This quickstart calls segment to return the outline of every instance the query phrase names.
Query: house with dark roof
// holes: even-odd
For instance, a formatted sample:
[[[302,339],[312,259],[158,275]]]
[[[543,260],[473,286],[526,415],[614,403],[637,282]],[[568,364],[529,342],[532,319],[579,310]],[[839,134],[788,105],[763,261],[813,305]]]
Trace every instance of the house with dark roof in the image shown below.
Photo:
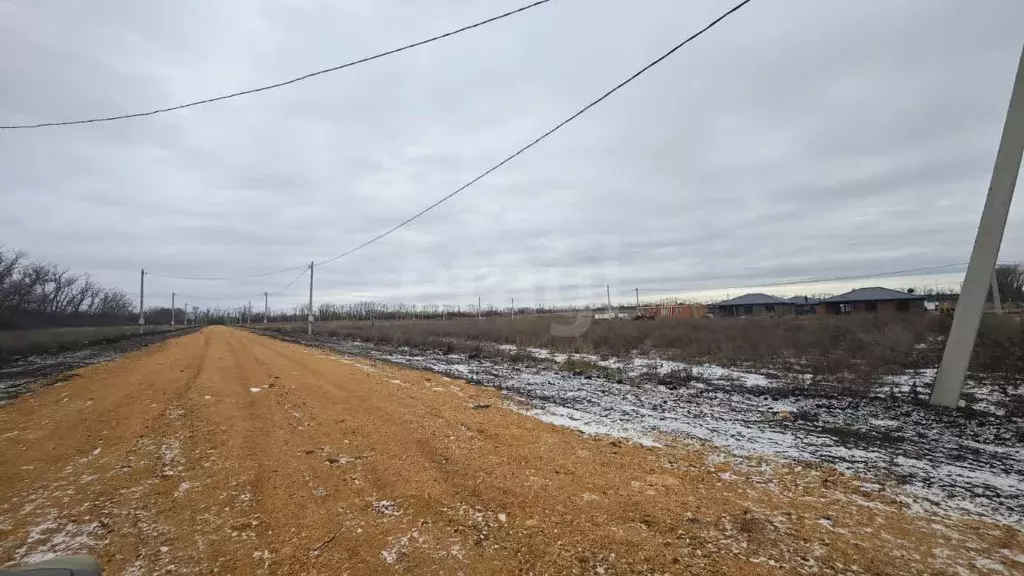
[[[925,296],[881,287],[868,287],[853,290],[821,301],[827,314],[848,314],[870,312],[880,313],[893,312],[925,312]]]
[[[790,315],[794,314],[795,306],[785,300],[769,295],[761,293],[750,293],[713,304],[716,316],[728,316],[732,317]]]
[[[820,300],[806,296],[794,296],[785,299],[786,302],[792,304],[794,307],[794,313],[797,315],[813,315],[817,313]]]

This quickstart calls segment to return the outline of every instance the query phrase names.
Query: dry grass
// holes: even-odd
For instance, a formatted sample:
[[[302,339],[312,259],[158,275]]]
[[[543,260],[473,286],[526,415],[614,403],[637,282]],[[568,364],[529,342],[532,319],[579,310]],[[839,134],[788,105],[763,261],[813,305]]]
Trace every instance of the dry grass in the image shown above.
[[[367,322],[332,322],[314,325],[318,334],[377,343],[480,355],[496,353],[486,343],[548,348],[559,352],[608,356],[656,352],[667,359],[759,368],[764,370],[797,371],[811,375],[811,386],[827,381],[845,393],[867,393],[879,376],[909,369],[937,366],[950,325],[949,317],[929,314],[885,315],[867,314],[848,316],[723,319],[661,319],[651,322],[624,320],[598,321],[579,337],[551,336],[551,318],[541,317]],[[972,364],[972,371],[1017,375],[1024,373],[1024,326],[1016,316],[988,316],[982,324]],[[270,325],[271,330],[305,331],[305,325]],[[569,371],[586,371],[579,367],[568,366]]]
[[[81,327],[40,329],[30,330],[0,330],[0,360],[16,356],[23,356],[46,352],[68,350],[91,344],[111,342],[129,338],[138,333],[139,329],[137,325],[131,326]],[[169,329],[171,326],[147,326],[145,331],[149,332]]]

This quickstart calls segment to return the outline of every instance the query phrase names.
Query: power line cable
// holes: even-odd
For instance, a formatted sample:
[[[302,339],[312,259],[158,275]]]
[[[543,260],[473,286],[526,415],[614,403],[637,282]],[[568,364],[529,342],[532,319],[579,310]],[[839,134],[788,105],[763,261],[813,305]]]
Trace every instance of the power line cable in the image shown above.
[[[770,283],[758,283],[741,286],[727,286],[727,288],[719,288],[699,289],[701,291],[752,288],[767,288],[831,282],[873,278],[938,270],[960,266],[966,266],[968,262],[959,262],[916,268],[847,276],[831,277],[808,278]],[[674,291],[676,288],[669,287],[664,289],[654,288],[640,288],[640,292],[655,292],[662,293]],[[634,290],[617,292],[619,297],[637,294]],[[998,265],[1006,265],[1005,262]]]
[[[968,262],[959,262],[911,269],[875,273],[851,276],[819,278],[804,279],[792,281],[757,285],[767,287],[797,285],[863,279],[896,275],[931,271],[959,266],[966,266]]]
[[[228,297],[223,297],[205,296],[180,293],[174,293],[181,298],[186,298],[190,300],[202,300],[225,301],[231,300],[232,301],[239,301],[253,298],[254,296],[251,295],[235,297],[234,296]],[[262,296],[261,292],[258,296]]]
[[[282,288],[276,291],[272,292],[268,292],[267,295],[277,295],[283,292],[289,288],[293,285],[300,279],[305,276],[308,271],[308,267],[304,267],[300,274]]]
[[[308,265],[302,265],[271,271],[247,275],[233,276],[211,277],[177,276],[155,272],[146,272],[147,276],[153,276],[170,279],[193,281],[216,281],[246,279],[264,277],[302,269],[308,269]]]
[[[700,291],[734,289],[782,287],[863,279],[881,277],[920,272],[925,272],[960,266],[966,266],[968,262],[958,262],[917,268],[847,276],[828,277],[808,278],[770,283],[755,283],[738,286],[729,286],[725,288],[698,289]]]
[[[687,38],[653,61],[648,64],[584,107],[543,134],[457,189],[392,228],[341,254],[316,263],[317,266],[329,263],[352,254],[388,236],[394,232],[409,224],[500,168],[580,116],[647,71],[663,61],[685,45],[697,38],[749,3],[752,0],[744,0]]]
[[[143,112],[131,113],[113,116],[66,121],[47,122],[34,124],[0,126],[0,129],[25,129],[64,126],[114,121],[148,116],[175,111],[274,89],[303,81],[318,76],[344,69],[392,55],[462,33],[531,9],[551,1],[552,0],[538,0],[532,3],[504,13],[449,32],[360,59],[336,66],[318,70],[307,74],[277,83],[173,106]]]
[[[256,295],[234,296],[206,296],[180,293],[176,293],[177,297],[200,300],[215,300],[220,301],[231,300],[235,301],[244,300],[252,298],[265,296],[263,291]],[[292,286],[308,272],[308,266],[305,266],[298,276],[297,276],[281,288],[275,291],[267,292],[267,296],[280,294]]]

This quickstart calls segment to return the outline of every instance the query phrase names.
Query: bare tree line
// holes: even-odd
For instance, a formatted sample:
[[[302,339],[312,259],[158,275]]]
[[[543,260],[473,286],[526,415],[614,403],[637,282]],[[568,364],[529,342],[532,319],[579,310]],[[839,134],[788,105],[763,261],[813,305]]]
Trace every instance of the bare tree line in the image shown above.
[[[130,322],[137,309],[135,303],[124,290],[102,287],[86,273],[76,273],[55,264],[31,261],[26,252],[9,250],[0,244],[0,329],[34,328],[58,326],[113,324]]]

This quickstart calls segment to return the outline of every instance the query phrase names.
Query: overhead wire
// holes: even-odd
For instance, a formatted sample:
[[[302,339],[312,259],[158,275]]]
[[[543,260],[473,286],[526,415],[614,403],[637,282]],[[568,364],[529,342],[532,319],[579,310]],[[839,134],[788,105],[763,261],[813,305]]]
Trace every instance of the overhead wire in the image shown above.
[[[184,109],[279,88],[292,84],[382,58],[447,38],[526,11],[549,2],[552,0],[538,0],[532,3],[487,19],[436,36],[332,67],[322,69],[280,82],[209,98],[193,101],[178,105],[141,112],[129,113],[112,116],[65,121],[59,121],[17,125],[1,125],[0,129],[8,130],[15,129],[27,129],[107,122],[155,115]]]
[[[862,279],[881,277],[932,271],[961,266],[966,266],[968,262],[957,262],[916,268],[846,276],[806,278],[794,280],[769,283],[748,284],[743,286],[728,286],[729,289],[781,287]],[[652,288],[639,288],[640,293],[655,292],[662,293],[674,290],[671,288],[662,289]],[[636,289],[618,292],[619,297],[636,295]],[[724,290],[727,288],[718,288],[706,290]],[[999,263],[999,265],[1007,265],[1007,263]]]
[[[681,48],[714,27],[722,21],[748,4],[752,0],[744,0],[739,3],[681,42],[621,82],[611,89],[529,143],[485,171],[465,184],[388,230],[339,255],[314,263],[321,266],[352,254],[386,237],[414,221],[484,178],[528,150],[583,114],[655,66],[659,64]]]
[[[272,271],[245,275],[213,277],[187,276],[178,276],[156,272],[144,272],[148,275],[170,279],[193,281],[213,281],[234,280],[256,278],[280,274],[301,269],[308,269],[308,264],[306,265],[295,266]]]
[[[177,297],[199,300],[208,300],[223,301],[227,300],[238,301],[264,296],[263,291],[256,295],[234,296],[206,296],[180,293],[176,293]],[[264,293],[268,296],[279,295],[291,287],[308,272],[308,265],[302,268],[304,269],[297,276],[278,290],[268,292]]]
[[[300,274],[282,288],[276,291],[266,293],[269,295],[276,295],[282,293],[296,283],[300,279],[305,276],[308,271],[308,267],[304,267]]]
[[[822,283],[872,278],[931,271],[960,266],[966,266],[969,262],[958,262],[917,268],[875,273],[859,275],[819,278],[812,278],[768,284],[759,284],[758,286],[770,287]]]
[[[792,280],[767,283],[755,283],[740,285],[731,285],[721,288],[700,289],[701,291],[708,290],[742,289],[747,288],[768,288],[793,286],[864,279],[932,271],[961,266],[966,266],[968,262],[957,262],[916,268],[855,275],[826,277],[805,278]],[[654,291],[661,293],[673,290],[668,288],[664,290],[654,289],[648,289],[647,292]],[[630,290],[628,294],[633,295],[634,291]],[[640,292],[646,292],[641,287]]]

